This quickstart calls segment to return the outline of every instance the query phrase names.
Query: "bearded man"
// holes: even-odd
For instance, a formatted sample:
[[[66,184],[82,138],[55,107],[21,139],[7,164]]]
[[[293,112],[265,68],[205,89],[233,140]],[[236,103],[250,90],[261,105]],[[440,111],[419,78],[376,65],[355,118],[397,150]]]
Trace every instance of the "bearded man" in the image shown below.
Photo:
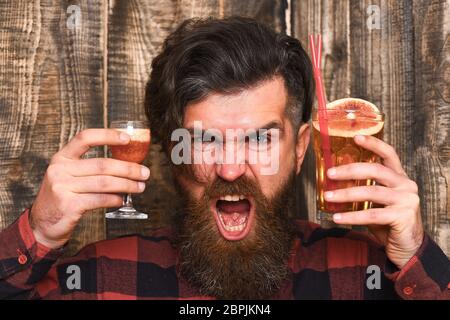
[[[183,206],[172,229],[158,231],[150,237],[132,236],[90,244],[72,258],[60,258],[63,249],[84,212],[97,208],[118,207],[123,203],[120,194],[141,193],[150,174],[148,168],[135,163],[111,159],[80,159],[94,145],[127,145],[131,137],[112,129],[89,129],[81,132],[53,157],[33,205],[22,214],[17,221],[0,233],[0,297],[36,299],[134,299],[157,298],[280,299],[449,299],[450,268],[448,258],[423,230],[417,185],[408,178],[394,149],[375,137],[357,136],[354,143],[380,156],[382,164],[355,163],[330,169],[327,173],[331,180],[374,179],[379,185],[336,190],[325,195],[329,202],[372,201],[380,205],[376,209],[335,214],[334,221],[339,224],[368,225],[372,236],[340,228],[324,229],[306,221],[298,221],[292,205],[295,188],[295,178],[299,173],[310,140],[310,121],[314,87],[310,59],[298,40],[275,31],[251,19],[234,17],[225,19],[189,20],[182,23],[166,40],[161,52],[154,60],[146,91],[145,108],[154,140],[160,143],[170,160],[176,187]],[[368,270],[378,270],[380,279],[376,288],[367,286]],[[250,161],[252,151],[258,155],[270,152],[269,161]],[[74,269],[80,276],[79,283],[67,285]],[[173,138],[178,129],[190,137],[181,141]],[[222,156],[241,153],[240,161],[229,161]],[[235,132],[252,132],[244,135]]]

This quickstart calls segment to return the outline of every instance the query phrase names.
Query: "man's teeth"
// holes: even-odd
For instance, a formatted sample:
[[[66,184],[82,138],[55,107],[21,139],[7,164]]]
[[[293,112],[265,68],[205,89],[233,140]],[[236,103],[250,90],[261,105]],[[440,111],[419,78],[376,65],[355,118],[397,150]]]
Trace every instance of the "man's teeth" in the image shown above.
[[[239,222],[241,224],[233,226],[228,226],[226,225],[221,212],[219,210],[218,214],[222,223],[222,227],[223,226],[225,230],[230,231],[242,231],[245,227],[247,223],[247,218],[245,217],[241,218]],[[235,213],[233,214],[237,214],[237,215],[239,214]]]
[[[224,229],[228,231],[242,231],[244,228],[245,227],[245,223],[243,224],[242,224],[238,226],[234,226],[230,227],[228,226],[224,226]]]
[[[234,223],[238,225],[230,226],[226,225],[225,221],[221,212],[218,209],[218,214],[220,218],[222,225],[226,231],[242,231],[245,227],[247,223],[247,217],[241,217],[239,220],[238,217],[240,216],[239,213],[233,213],[232,223]],[[228,201],[237,201],[242,200],[247,198],[243,195],[233,194],[227,194],[229,195],[220,196],[219,200]]]
[[[220,200],[231,201],[237,201],[245,199],[245,196],[243,195],[227,195],[223,196],[220,196]]]

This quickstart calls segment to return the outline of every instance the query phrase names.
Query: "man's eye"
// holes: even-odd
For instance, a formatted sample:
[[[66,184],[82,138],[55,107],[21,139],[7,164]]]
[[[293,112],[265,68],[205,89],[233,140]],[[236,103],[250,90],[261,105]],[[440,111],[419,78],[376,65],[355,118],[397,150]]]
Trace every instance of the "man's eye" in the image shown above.
[[[270,135],[269,135],[265,133],[263,134],[259,134],[253,135],[249,137],[249,142],[252,143],[262,144],[266,143],[270,143]]]
[[[203,143],[203,140],[201,136],[197,137],[192,137],[192,143],[200,144]]]
[[[258,142],[261,143],[269,143],[270,141],[270,135],[266,134],[261,134],[263,135],[258,135]]]
[[[214,136],[205,135],[204,137],[200,136],[196,137],[192,137],[192,144],[194,145],[194,149],[198,150],[199,151],[204,151],[202,152],[213,150],[211,149],[220,147],[221,140]]]

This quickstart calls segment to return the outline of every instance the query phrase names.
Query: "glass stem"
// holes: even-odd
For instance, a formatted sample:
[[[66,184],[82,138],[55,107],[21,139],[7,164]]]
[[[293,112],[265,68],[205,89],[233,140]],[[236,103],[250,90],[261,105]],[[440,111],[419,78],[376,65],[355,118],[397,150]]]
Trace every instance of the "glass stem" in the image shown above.
[[[126,194],[125,196],[124,194],[123,201],[123,207],[125,207],[132,208],[133,206],[131,194]]]

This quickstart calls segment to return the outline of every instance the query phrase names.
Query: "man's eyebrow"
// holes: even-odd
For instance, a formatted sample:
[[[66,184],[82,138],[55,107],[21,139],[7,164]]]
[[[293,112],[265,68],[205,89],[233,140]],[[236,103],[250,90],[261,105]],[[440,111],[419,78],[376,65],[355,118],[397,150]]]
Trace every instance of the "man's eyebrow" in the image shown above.
[[[192,136],[194,133],[194,128],[185,128]],[[204,131],[205,130],[202,130],[202,136]]]
[[[189,135],[194,136],[194,133],[198,133],[200,132],[202,136],[204,136],[206,131],[210,130],[208,129],[203,129],[199,131],[198,129],[196,130],[193,128],[184,128],[191,134]]]
[[[284,128],[281,122],[277,120],[275,120],[268,123],[257,129],[254,130],[257,131],[262,130],[266,130],[268,131],[272,129],[277,129],[281,131],[283,131]]]
[[[282,132],[284,128],[281,122],[277,120],[273,120],[264,125],[259,128],[253,129],[246,129],[249,130],[254,130],[257,132],[260,130],[264,130],[268,131],[272,129],[278,129]],[[198,130],[194,130],[194,128],[190,127],[192,128],[185,128],[193,137],[194,133],[198,133]],[[210,130],[212,129],[202,129],[200,132],[202,136],[204,135],[206,131]]]

